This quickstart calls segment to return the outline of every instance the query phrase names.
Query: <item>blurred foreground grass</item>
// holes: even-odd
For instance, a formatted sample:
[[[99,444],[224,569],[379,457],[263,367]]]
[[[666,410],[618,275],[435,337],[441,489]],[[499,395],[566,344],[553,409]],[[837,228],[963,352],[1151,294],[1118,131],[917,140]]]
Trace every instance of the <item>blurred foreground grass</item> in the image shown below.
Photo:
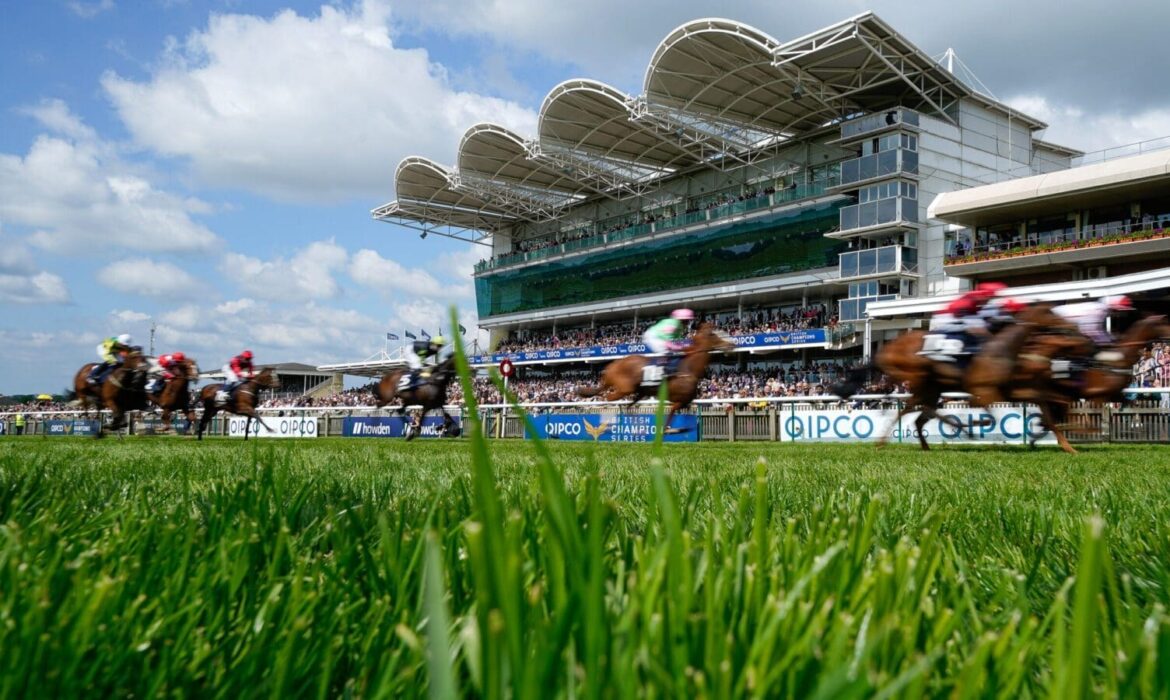
[[[457,694],[490,697],[974,697],[1168,697],[1170,687],[1170,448],[1091,446],[1073,458],[1049,450],[950,448],[924,454],[906,447],[712,444],[670,446],[657,462],[651,445],[549,444],[547,461],[524,442],[492,442],[490,464],[467,442],[320,439],[299,441],[8,439],[0,447],[0,696],[390,697]]]

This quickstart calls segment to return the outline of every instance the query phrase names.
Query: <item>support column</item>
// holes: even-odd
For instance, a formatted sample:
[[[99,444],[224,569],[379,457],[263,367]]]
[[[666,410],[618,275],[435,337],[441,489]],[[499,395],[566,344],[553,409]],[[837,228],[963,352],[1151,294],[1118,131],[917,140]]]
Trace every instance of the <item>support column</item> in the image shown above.
[[[868,317],[865,320],[863,342],[863,362],[867,363],[871,360],[872,337],[872,319]]]

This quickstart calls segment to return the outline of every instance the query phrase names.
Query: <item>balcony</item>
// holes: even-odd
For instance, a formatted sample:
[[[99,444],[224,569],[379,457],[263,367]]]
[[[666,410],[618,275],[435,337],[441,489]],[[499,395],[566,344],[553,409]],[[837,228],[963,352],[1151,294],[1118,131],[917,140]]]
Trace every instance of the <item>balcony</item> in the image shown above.
[[[865,320],[865,313],[869,303],[893,300],[900,298],[899,294],[887,294],[881,295],[856,298],[847,298],[839,301],[839,321],[843,323],[854,321],[861,321]]]
[[[905,197],[893,197],[844,207],[840,210],[839,229],[832,237],[843,237],[843,234],[880,226],[914,224],[918,222],[918,200]]]
[[[917,274],[917,249],[899,245],[874,248],[839,254],[839,278],[844,280],[882,275]]]
[[[796,186],[671,217],[658,219],[651,223],[639,223],[612,230],[605,230],[607,223],[603,221],[575,232],[576,236],[573,240],[560,243],[550,243],[545,247],[535,250],[502,254],[475,264],[475,273],[480,273],[563,256],[585,250],[602,248],[612,245],[669,231],[705,225],[748,213],[773,209],[804,199],[825,195],[836,182],[817,183]]]
[[[841,124],[841,140],[849,140],[866,135],[870,133],[889,129],[900,126],[908,126],[917,128],[919,124],[919,114],[907,109],[898,109],[891,111],[881,112],[845,122]]]
[[[843,162],[841,166],[841,183],[837,189],[854,189],[860,183],[887,177],[909,174],[918,175],[918,152],[900,148],[869,155]]]
[[[1062,231],[1030,235],[1022,239],[1016,238],[1007,241],[985,242],[964,246],[961,253],[946,256],[943,263],[949,275],[983,274],[1034,267],[1064,264],[1080,264],[1170,253],[1170,221],[1159,224],[1138,224],[1103,227],[1082,231]]]

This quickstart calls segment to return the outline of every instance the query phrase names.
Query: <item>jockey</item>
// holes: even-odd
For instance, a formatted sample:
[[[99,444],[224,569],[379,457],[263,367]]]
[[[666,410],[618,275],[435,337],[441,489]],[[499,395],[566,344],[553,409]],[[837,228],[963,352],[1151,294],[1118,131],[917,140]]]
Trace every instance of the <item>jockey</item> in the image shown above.
[[[438,358],[446,340],[441,336],[436,336],[428,340],[416,340],[405,355],[411,372],[409,386],[415,386],[429,378],[432,370],[438,363]]]
[[[173,370],[177,369],[177,365],[185,360],[184,354],[177,350],[176,352],[162,355],[158,357],[152,365],[152,378],[146,389],[148,393],[155,393],[161,389],[163,383],[172,379],[176,376]]]
[[[1115,341],[1104,325],[1111,312],[1126,312],[1134,310],[1132,302],[1126,295],[1107,297],[1094,301],[1063,305],[1054,308],[1053,312],[1077,326],[1078,330],[1095,343],[1099,350],[1112,346]],[[1096,359],[1103,362],[1115,361],[1121,358],[1119,352],[1097,352]]]
[[[225,382],[219,393],[221,398],[225,400],[233,394],[240,384],[254,376],[253,353],[249,350],[245,350],[230,360],[228,364],[223,367],[223,372],[225,376]]]
[[[986,305],[1008,287],[1001,282],[982,283],[951,302],[931,319],[929,329],[932,334],[927,336],[921,353],[937,361],[953,362],[968,359],[977,352],[981,343],[990,333],[988,326],[988,314],[983,313]]]
[[[97,348],[97,353],[102,362],[94,367],[87,378],[89,384],[99,384],[114,369],[122,364],[126,354],[130,351],[133,341],[130,335],[124,333],[117,336],[112,336],[102,341]]]
[[[1009,325],[1015,322],[1016,315],[1023,311],[1028,306],[1017,299],[1008,297],[995,297],[985,304],[979,313],[983,320],[988,331],[993,335],[998,333]]]
[[[677,366],[678,354],[686,345],[685,341],[688,331],[688,325],[694,318],[694,312],[686,308],[682,308],[672,311],[670,317],[662,320],[653,325],[645,331],[642,337],[643,342],[652,353],[659,355],[655,360],[655,365],[660,367],[666,365],[666,375],[673,374]]]

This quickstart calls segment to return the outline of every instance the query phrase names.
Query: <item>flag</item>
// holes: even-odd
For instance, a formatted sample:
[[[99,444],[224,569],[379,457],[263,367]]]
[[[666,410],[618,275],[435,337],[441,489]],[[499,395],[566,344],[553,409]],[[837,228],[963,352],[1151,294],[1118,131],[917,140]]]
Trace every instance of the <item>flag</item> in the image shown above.
[[[404,333],[405,337],[414,340],[412,339],[417,339],[417,336],[409,331],[404,331]]]
[[[461,323],[458,327],[459,329],[460,334],[466,334],[467,330]]]
[[[386,333],[386,339],[389,340],[398,340],[399,336],[398,335],[391,332]]]
[[[429,333],[424,330],[420,330],[421,335],[426,339],[430,339],[431,337]]]

